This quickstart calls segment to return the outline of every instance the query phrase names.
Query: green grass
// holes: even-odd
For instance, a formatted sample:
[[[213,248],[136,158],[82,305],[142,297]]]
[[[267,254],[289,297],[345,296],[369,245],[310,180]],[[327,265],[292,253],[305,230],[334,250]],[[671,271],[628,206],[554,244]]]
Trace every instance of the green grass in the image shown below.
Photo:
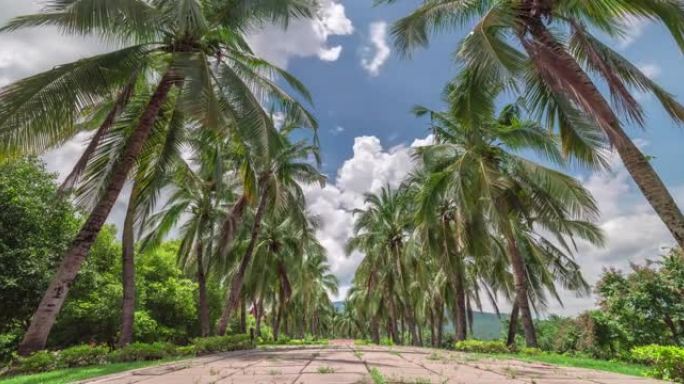
[[[87,379],[144,367],[152,366],[176,360],[177,359],[168,359],[164,360],[131,362],[127,363],[116,363],[56,370],[37,374],[21,375],[4,378],[0,378],[0,384],[64,384]]]
[[[530,362],[539,362],[562,366],[590,369],[618,373],[633,376],[646,377],[649,367],[643,365],[618,361],[599,360],[588,357],[569,356],[549,353],[543,353],[545,354],[533,355],[510,354],[482,355],[479,356],[486,357],[512,359]]]
[[[386,381],[384,377],[380,371],[376,368],[372,368],[370,371],[370,375],[372,380],[374,384],[386,384]]]

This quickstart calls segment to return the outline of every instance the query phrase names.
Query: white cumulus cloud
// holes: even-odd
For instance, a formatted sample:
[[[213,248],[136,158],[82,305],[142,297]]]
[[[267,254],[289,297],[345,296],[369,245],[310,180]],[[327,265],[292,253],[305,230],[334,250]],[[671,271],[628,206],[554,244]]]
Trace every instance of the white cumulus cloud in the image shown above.
[[[391,50],[387,42],[387,23],[383,21],[378,21],[370,24],[369,30],[370,34],[369,39],[369,44],[363,48],[361,63],[362,66],[370,75],[375,76],[379,75],[381,67],[383,66],[390,56]]]
[[[354,30],[352,22],[346,15],[344,5],[334,0],[323,0],[319,2],[320,9],[314,19],[300,19],[292,20],[284,31],[281,26],[273,25],[267,25],[250,33],[248,37],[248,41],[256,53],[278,66],[286,67],[292,58],[317,57],[323,61],[337,61],[342,53],[342,45],[331,45],[328,40],[334,36],[344,36],[352,34]]]

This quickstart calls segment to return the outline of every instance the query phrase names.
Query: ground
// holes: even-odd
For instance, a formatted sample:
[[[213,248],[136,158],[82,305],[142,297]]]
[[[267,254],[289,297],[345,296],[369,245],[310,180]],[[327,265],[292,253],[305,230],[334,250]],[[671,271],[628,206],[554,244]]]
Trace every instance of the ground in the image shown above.
[[[230,384],[234,383],[265,384],[304,384],[327,383],[333,384],[380,383],[405,383],[424,384],[428,383],[483,384],[634,384],[664,383],[655,380],[576,368],[557,367],[539,363],[528,363],[512,360],[499,360],[482,358],[454,352],[422,348],[404,347],[356,346],[350,343],[338,342],[325,347],[276,348],[226,353],[108,376],[85,382],[91,384],[186,384]]]

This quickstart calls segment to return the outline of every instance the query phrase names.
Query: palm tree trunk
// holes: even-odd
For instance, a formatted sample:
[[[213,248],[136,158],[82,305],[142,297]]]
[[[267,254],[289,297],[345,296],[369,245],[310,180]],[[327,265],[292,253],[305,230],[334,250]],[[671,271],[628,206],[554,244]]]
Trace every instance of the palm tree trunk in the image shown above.
[[[124,88],[118,96],[112,108],[98,129],[90,140],[88,145],[68,176],[63,181],[59,188],[59,193],[63,193],[67,190],[74,186],[102,139],[112,126],[119,115],[128,103],[134,91],[135,84],[137,80],[137,74],[134,74],[131,80]]]
[[[135,237],[134,230],[137,196],[138,192],[137,183],[134,183],[129,200],[123,226],[122,239],[122,280],[123,290],[122,313],[121,328],[118,346],[123,347],[131,343],[133,339],[136,291],[135,282]]]
[[[467,336],[467,313],[463,280],[461,274],[457,272],[455,278],[454,286],[456,298],[456,312],[455,337],[457,341],[465,340]]]
[[[509,256],[513,271],[514,282],[516,293],[516,299],[521,317],[527,346],[533,348],[537,348],[537,339],[528,299],[527,286],[527,281],[524,261],[518,250],[517,243],[511,229],[507,227],[504,231],[504,235],[506,240]]]
[[[435,323],[435,319],[434,308],[431,307],[429,310],[430,310],[429,320],[430,328],[430,333],[431,345],[433,348],[437,346],[436,343],[436,332],[435,328],[436,324]]]
[[[371,338],[373,343],[375,344],[379,344],[380,342],[380,332],[379,327],[380,327],[377,315],[373,315],[371,322]]]
[[[261,324],[263,316],[263,296],[260,296],[258,300],[257,301],[255,308],[256,308],[256,335],[257,337],[261,337]]]
[[[238,228],[238,223],[243,216],[248,202],[247,196],[244,193],[234,204],[224,221],[221,228],[221,233],[218,245],[219,252],[223,254],[229,250]]]
[[[437,320],[437,346],[440,347],[442,346],[443,335],[443,331],[444,309],[444,304],[442,301],[438,307],[439,310]]]
[[[470,299],[471,298],[467,298],[466,302],[467,320],[468,330],[471,336],[472,338],[474,334],[473,329],[474,315],[471,304]]]
[[[250,241],[236,273],[231,282],[230,291],[222,314],[219,322],[217,331],[218,335],[224,335],[230,318],[231,313],[237,305],[246,271],[251,261],[256,243],[258,237],[262,219],[266,209],[268,196],[268,187],[262,183],[263,187],[254,219]]]
[[[274,296],[274,300],[272,306],[273,325],[272,326],[273,330],[274,340],[277,341],[279,336],[280,330],[280,318],[281,314],[280,307],[278,302],[277,297]]]
[[[32,318],[31,323],[20,344],[18,350],[21,355],[26,355],[44,348],[53,325],[68,294],[69,289],[77,275],[92,245],[105,222],[123,187],[130,171],[133,167],[153,127],[158,114],[172,86],[181,80],[170,71],[163,76],[138,123],[138,125],[129,138],[122,156],[114,167],[107,187],[63,257],[62,261]]]
[[[246,327],[247,314],[246,303],[244,299],[242,300],[241,301],[240,322],[240,333],[244,334],[247,333],[247,325]]]
[[[210,327],[209,310],[207,296],[206,275],[203,257],[203,248],[201,236],[199,233],[196,240],[196,251],[197,273],[198,288],[199,294],[198,310],[200,329],[200,333],[202,337],[207,337],[210,332]]]
[[[666,226],[680,247],[684,248],[684,216],[670,193],[648,160],[623,130],[620,121],[608,103],[589,76],[563,46],[558,43],[539,18],[530,23],[530,32],[535,39],[534,43],[523,40],[523,45],[540,73],[546,74],[545,80],[562,88],[570,88],[565,93],[597,121],[622,159],[623,163],[644,196]],[[546,64],[550,61],[554,62],[551,66]]]
[[[515,339],[517,331],[519,310],[517,297],[514,301],[510,317],[509,324],[507,339],[507,346],[513,346],[515,343]]]
[[[445,250],[445,263],[450,277],[449,281],[455,295],[454,318],[455,337],[457,341],[462,341],[466,339],[467,335],[465,291],[462,262],[459,254],[454,254],[453,249],[449,244],[450,234],[450,227],[448,219],[445,217],[442,222],[443,226],[443,231]]]

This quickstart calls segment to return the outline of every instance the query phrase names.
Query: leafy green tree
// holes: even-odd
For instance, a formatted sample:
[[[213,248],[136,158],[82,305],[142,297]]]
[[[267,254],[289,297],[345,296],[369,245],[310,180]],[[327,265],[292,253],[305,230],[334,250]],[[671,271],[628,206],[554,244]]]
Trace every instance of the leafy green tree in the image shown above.
[[[24,328],[48,283],[54,269],[59,261],[58,257],[68,246],[78,228],[79,222],[75,209],[69,202],[58,196],[55,175],[47,172],[43,163],[35,158],[7,160],[0,162],[0,266],[0,301],[4,309],[0,313],[0,334],[17,327]]]
[[[630,273],[626,275],[619,271],[612,269],[605,271],[596,287],[596,292],[599,296],[598,302],[604,312],[609,315],[628,331],[634,345],[657,344],[684,344],[684,313],[682,303],[682,288],[684,284],[684,258],[679,250],[673,250],[656,263],[650,262],[643,266],[633,265]]]
[[[675,122],[684,122],[684,108],[674,97],[644,74],[639,68],[592,34],[597,31],[620,37],[631,18],[645,18],[662,24],[670,33],[680,48],[684,50],[684,5],[678,0],[615,1],[611,0],[571,1],[537,0],[503,1],[423,0],[415,11],[396,23],[392,30],[398,50],[406,55],[418,47],[427,45],[432,34],[461,27],[473,29],[457,45],[457,59],[464,72],[469,73],[468,86],[471,99],[461,103],[462,108],[471,112],[487,108],[488,104],[478,102],[478,98],[499,87],[523,94],[534,110],[547,119],[548,126],[559,128],[565,154],[574,154],[580,161],[595,165],[602,162],[594,149],[607,139],[620,156],[626,168],[650,204],[665,224],[680,247],[684,247],[684,215],[647,158],[624,131],[625,121],[645,126],[645,114],[633,91],[644,91],[653,94]],[[605,81],[612,106],[591,75]],[[394,3],[399,0],[376,0],[375,3]]]

